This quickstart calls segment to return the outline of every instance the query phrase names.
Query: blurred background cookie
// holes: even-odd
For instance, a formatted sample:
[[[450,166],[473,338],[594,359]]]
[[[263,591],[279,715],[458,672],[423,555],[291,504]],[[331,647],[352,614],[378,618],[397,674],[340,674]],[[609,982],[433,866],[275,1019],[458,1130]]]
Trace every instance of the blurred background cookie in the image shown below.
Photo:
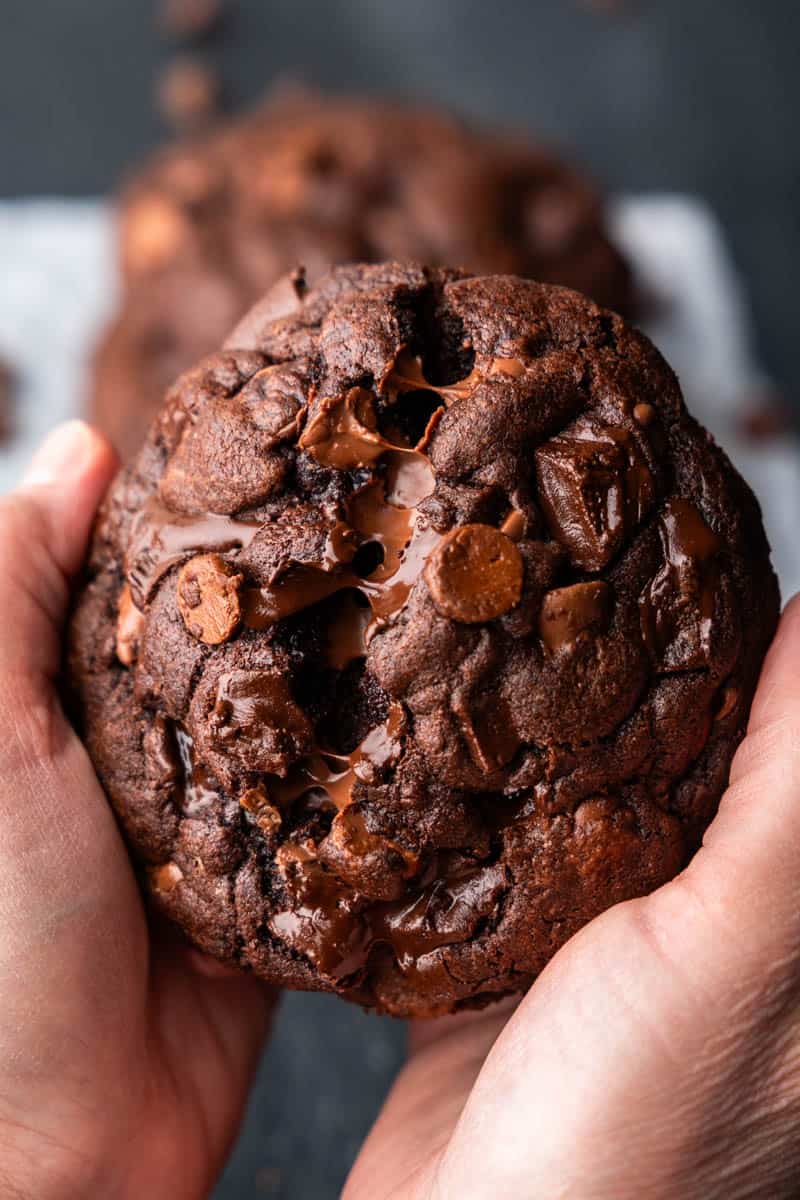
[[[438,111],[284,87],[248,116],[158,154],[125,188],[119,202],[119,250],[124,292],[118,314],[97,352],[92,413],[125,455],[135,449],[167,386],[204,351],[211,351],[231,327],[230,311],[237,316],[284,271],[302,264],[312,280],[334,262],[400,259],[459,265],[473,270],[522,275],[575,288],[613,309],[629,313],[634,301],[629,268],[607,233],[601,196],[581,174],[546,149],[522,138],[469,127]],[[197,291],[214,297],[203,315]],[[114,360],[124,354],[124,371]]]

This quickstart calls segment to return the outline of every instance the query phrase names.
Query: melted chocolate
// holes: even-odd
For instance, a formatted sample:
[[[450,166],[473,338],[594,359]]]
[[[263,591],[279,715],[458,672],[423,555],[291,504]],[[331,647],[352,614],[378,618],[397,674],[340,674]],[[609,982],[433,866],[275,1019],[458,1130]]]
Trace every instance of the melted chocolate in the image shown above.
[[[390,946],[404,974],[419,970],[419,960],[444,946],[467,942],[479,921],[492,915],[507,885],[505,870],[501,865],[477,866],[461,864],[444,877],[422,887],[416,894],[398,901],[375,904],[360,912],[355,894],[345,890],[333,874],[317,859],[312,845],[287,844],[278,852],[287,878],[287,887],[298,898],[293,909],[275,914],[269,922],[272,932],[309,957],[326,976],[339,982],[363,970],[374,947]]]
[[[446,406],[470,396],[480,384],[493,375],[502,374],[519,379],[525,372],[525,364],[516,357],[498,357],[482,356],[478,358],[471,372],[462,379],[450,384],[433,384],[425,376],[421,357],[412,353],[406,348],[401,348],[390,369],[381,381],[381,390],[394,397],[409,391],[429,390],[438,394]]]
[[[385,724],[374,727],[349,755],[337,755],[318,750],[307,760],[293,769],[284,781],[270,778],[267,784],[270,798],[279,808],[286,808],[308,792],[323,792],[334,808],[341,811],[350,804],[354,787],[357,781],[372,782],[376,772],[384,769],[398,756],[401,748],[401,738],[405,728],[405,715],[402,706],[392,703]]]
[[[461,866],[446,878],[438,879],[410,899],[373,907],[366,916],[371,936],[370,945],[384,942],[391,945],[401,970],[408,971],[415,968],[420,957],[444,946],[468,940],[479,920],[492,911],[505,886],[505,869],[498,866]]]
[[[182,781],[180,796],[180,802],[183,813],[188,816],[198,816],[220,802],[220,795],[215,781],[209,771],[202,764],[195,762],[193,738],[182,726],[174,725],[174,742],[180,765],[180,777]]]
[[[362,388],[352,388],[343,395],[323,398],[315,414],[309,421],[298,443],[299,447],[313,456],[321,465],[340,470],[356,469],[371,466],[381,457],[390,444],[378,433],[372,393]]]
[[[173,566],[195,552],[221,552],[248,546],[261,528],[261,523],[243,521],[229,516],[214,514],[187,515],[174,512],[153,496],[145,504],[134,522],[129,550],[125,562],[125,571],[133,599],[138,608],[143,608],[150,598],[159,580]]]
[[[677,497],[668,501],[660,516],[659,525],[664,561],[660,570],[647,586],[639,599],[642,636],[655,661],[664,669],[692,669],[704,666],[709,656],[719,570],[717,558],[723,547],[721,541],[709,527],[691,502]]]
[[[345,891],[337,877],[318,861],[313,844],[287,843],[279,849],[276,859],[286,881],[287,890],[294,896],[293,908],[275,913],[269,920],[269,927],[278,938],[308,955],[325,975],[337,981],[354,973],[362,967],[369,950],[369,932],[355,911],[355,895]]]
[[[341,594],[326,629],[327,652],[326,656],[327,664],[336,670],[342,670],[354,659],[363,657],[366,653],[366,634],[371,618],[371,609],[363,598],[361,593],[355,590],[344,590]]]
[[[394,444],[378,431],[372,393],[354,387],[343,396],[322,400],[298,444],[322,465],[342,470],[369,468],[374,477],[345,502],[343,518],[332,529],[320,562],[288,562],[267,586],[241,590],[242,622],[257,631],[339,592],[350,592],[328,630],[328,662],[338,670],[365,653],[370,637],[402,610],[440,536],[418,513],[418,505],[434,491],[435,474],[423,449],[443,409],[433,413],[422,440],[413,448]],[[467,940],[484,907],[492,908],[505,880],[500,868],[462,867],[431,884],[420,878],[415,897],[374,904],[364,913],[365,902],[319,859],[314,843],[286,842],[275,855],[293,904],[269,918],[271,933],[311,958],[325,975],[338,982],[362,970],[374,945],[390,945],[403,970],[411,970],[418,957],[449,943]],[[362,814],[351,806],[356,782],[372,783],[400,755],[406,719],[402,705],[391,704],[385,723],[372,729],[350,755],[330,754],[318,747],[284,777],[266,772],[255,800],[251,789],[243,806],[258,824],[260,810],[269,810],[268,835],[280,822],[280,814],[301,799],[336,811],[349,854],[396,853],[404,863],[403,878],[419,871],[418,856],[367,830]],[[127,569],[132,594],[144,604],[165,572],[189,554],[247,547],[261,525],[214,514],[182,516],[151,500],[138,519]],[[475,368],[465,380],[438,388],[425,381],[419,361],[401,354],[384,384],[390,394],[420,388],[437,392],[446,405],[469,395],[490,373],[521,375],[525,367],[516,359],[496,359]],[[221,800],[212,776],[195,758],[192,737],[176,725],[173,739],[178,761],[172,774],[180,781],[182,811],[198,815]],[[474,756],[489,770],[508,761],[518,746],[502,721],[470,722],[466,737]],[[221,698],[236,728],[256,721],[263,705],[275,698],[246,692]],[[358,544],[379,544],[383,560],[365,577],[358,576],[352,562]],[[513,511],[502,528],[513,541],[524,536],[525,517]],[[355,592],[365,598],[367,606],[357,604]]]

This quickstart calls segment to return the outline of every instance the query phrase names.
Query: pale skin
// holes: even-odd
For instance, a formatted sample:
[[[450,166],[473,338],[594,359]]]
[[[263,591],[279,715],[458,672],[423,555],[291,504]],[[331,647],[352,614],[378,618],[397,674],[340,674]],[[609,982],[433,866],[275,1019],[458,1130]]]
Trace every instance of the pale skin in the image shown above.
[[[346,1200],[438,1200],[511,1197],[535,1200],[732,1200],[795,1197],[800,1182],[800,600],[788,605],[762,675],[748,734],[733,764],[730,787],[698,855],[679,878],[647,898],[620,905],[593,922],[559,953],[522,1001],[412,1027],[410,1055],[354,1167],[344,1193]],[[82,560],[93,513],[116,463],[101,437],[76,421],[50,436],[18,492],[0,502],[0,1056],[0,1199],[198,1200],[208,1194],[231,1146],[270,1017],[273,995],[256,981],[215,966],[167,932],[149,933],[131,866],[91,764],[61,710],[55,688],[70,581]]]

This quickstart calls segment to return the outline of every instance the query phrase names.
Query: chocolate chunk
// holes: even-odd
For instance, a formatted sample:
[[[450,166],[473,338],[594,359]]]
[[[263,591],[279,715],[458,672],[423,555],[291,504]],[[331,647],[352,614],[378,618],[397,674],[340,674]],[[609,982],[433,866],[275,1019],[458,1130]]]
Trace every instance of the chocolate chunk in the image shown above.
[[[205,725],[196,730],[196,742],[201,748],[210,747],[216,756],[227,756],[249,772],[262,772],[285,776],[289,766],[309,752],[313,743],[312,729],[307,717],[294,701],[288,681],[274,672],[251,670],[235,670],[221,675],[216,684],[214,703]]]
[[[721,541],[704,520],[694,505],[682,498],[671,498],[665,506],[658,523],[663,552],[663,565],[641,594],[640,607],[642,636],[659,668],[663,670],[679,670],[703,667],[709,663],[720,579],[718,557],[723,548]]]
[[[443,616],[465,623],[479,623],[489,621],[509,611],[518,603],[522,592],[523,566],[519,550],[513,541],[500,531],[488,525],[473,524],[455,528],[441,540],[429,557],[425,570],[425,579],[437,609]]]
[[[570,645],[585,631],[601,631],[609,621],[613,595],[608,584],[601,581],[585,582],[547,592],[544,598],[540,618],[540,636],[549,650],[553,652]]]
[[[185,564],[179,573],[176,587],[179,610],[188,630],[194,637],[208,645],[218,645],[229,640],[238,629],[241,618],[240,590],[243,578],[232,565],[215,553],[195,556]]]
[[[649,511],[655,499],[655,481],[631,435],[622,429],[600,427],[581,430],[579,437],[559,436],[536,450],[536,466],[542,507],[553,535],[569,552],[574,565],[588,571],[600,571],[620,551],[630,533]]]

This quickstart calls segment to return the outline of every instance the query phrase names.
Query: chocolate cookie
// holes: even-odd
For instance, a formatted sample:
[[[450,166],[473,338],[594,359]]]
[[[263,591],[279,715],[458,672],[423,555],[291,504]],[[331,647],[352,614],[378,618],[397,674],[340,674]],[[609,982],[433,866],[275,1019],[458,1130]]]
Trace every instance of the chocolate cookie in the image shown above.
[[[687,415],[673,373],[645,337],[577,293],[511,277],[472,277],[445,270],[387,265],[338,268],[310,290],[300,274],[284,278],[244,320],[226,346],[176,383],[136,462],[120,474],[103,507],[71,630],[71,677],[78,720],[156,905],[207,951],[284,986],[330,991],[395,1014],[439,1014],[525,988],[570,935],[604,908],[670,880],[695,851],[723,791],[778,611],[778,594],[756,500],[712,439]]]
[[[136,450],[167,386],[201,354],[218,347],[232,323],[216,304],[198,329],[186,315],[200,307],[192,291],[225,286],[238,318],[281,274],[303,263],[311,280],[336,262],[409,258],[438,263],[458,263],[481,272],[514,273],[573,287],[622,312],[631,305],[630,272],[606,235],[601,203],[591,186],[550,154],[522,141],[471,131],[438,113],[291,91],[282,93],[244,120],[158,155],[127,188],[120,203],[120,254],[125,293],[119,315],[97,350],[93,414],[126,454]]]

